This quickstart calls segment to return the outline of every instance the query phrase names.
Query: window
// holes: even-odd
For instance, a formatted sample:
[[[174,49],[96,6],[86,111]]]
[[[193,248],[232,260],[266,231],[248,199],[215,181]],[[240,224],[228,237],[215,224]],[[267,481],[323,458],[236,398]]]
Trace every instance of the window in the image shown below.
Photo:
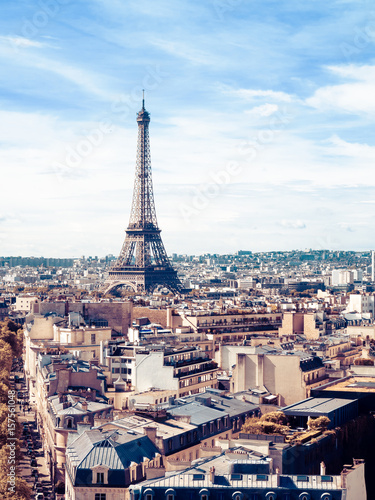
[[[95,500],[106,500],[106,494],[104,493],[95,493]]]
[[[310,494],[306,492],[304,492],[300,494],[299,499],[300,500],[310,500]]]
[[[67,421],[67,428],[70,429],[72,428],[72,425],[73,421],[70,417]]]
[[[104,473],[102,472],[98,473],[97,474],[97,478],[96,483],[99,484],[104,484]]]
[[[243,498],[243,494],[241,492],[237,491],[233,493],[232,498],[234,500],[242,500]]]
[[[277,496],[276,498],[276,493],[274,492],[268,492],[266,495],[266,500],[276,500]]]
[[[91,334],[91,344],[95,344],[96,342],[96,334]]]

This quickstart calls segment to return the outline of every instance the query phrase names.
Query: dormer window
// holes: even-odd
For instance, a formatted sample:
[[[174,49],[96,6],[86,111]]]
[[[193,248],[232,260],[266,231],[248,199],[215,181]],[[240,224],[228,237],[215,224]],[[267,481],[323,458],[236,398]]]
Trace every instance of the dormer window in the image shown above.
[[[92,468],[92,480],[93,484],[101,485],[108,484],[108,468],[103,466],[98,465]]]

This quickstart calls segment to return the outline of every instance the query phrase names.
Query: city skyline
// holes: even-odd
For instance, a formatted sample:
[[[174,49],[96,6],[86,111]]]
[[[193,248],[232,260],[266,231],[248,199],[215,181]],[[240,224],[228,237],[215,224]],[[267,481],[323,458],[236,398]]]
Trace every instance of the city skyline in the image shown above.
[[[372,169],[375,151],[371,115],[375,107],[373,46],[375,37],[375,14],[369,2],[339,1],[306,5],[291,0],[285,6],[276,2],[210,1],[204,6],[195,1],[159,2],[157,9],[148,1],[126,2],[94,0],[88,7],[83,1],[45,0],[35,5],[5,3],[0,24],[0,55],[4,70],[2,77],[0,157],[5,168],[0,216],[0,238],[3,255],[44,255],[63,257],[83,255],[118,255],[129,219],[136,157],[137,115],[145,88],[146,107],[152,118],[150,129],[152,166],[157,217],[168,254],[232,253],[241,249],[254,251],[306,249],[369,250],[375,246],[370,229],[375,213],[374,183]]]

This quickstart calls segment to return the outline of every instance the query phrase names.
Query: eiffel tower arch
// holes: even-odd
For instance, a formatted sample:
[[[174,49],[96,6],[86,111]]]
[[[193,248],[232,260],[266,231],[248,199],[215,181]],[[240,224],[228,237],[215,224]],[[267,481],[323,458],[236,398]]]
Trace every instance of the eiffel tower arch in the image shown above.
[[[124,286],[130,286],[135,292],[152,291],[159,286],[165,287],[175,293],[182,291],[182,285],[169,260],[162,241],[157,221],[153,190],[150,149],[149,132],[150,114],[145,110],[144,97],[141,110],[137,115],[138,130],[137,149],[137,155],[132,203],[129,223],[123,245],[118,259],[110,269],[108,278],[105,284],[105,291]]]

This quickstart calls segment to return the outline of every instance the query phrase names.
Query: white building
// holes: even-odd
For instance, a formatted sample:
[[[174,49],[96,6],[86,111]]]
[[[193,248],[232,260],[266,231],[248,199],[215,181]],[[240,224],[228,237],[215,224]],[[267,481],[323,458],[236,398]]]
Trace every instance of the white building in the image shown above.
[[[375,299],[374,295],[350,294],[349,297],[349,303],[346,310],[347,313],[351,313],[356,312],[362,315],[369,314],[372,319],[374,316],[374,311]]]
[[[351,284],[354,282],[354,273],[352,270],[338,269],[336,270],[332,270],[332,278],[331,282],[332,286]]]

